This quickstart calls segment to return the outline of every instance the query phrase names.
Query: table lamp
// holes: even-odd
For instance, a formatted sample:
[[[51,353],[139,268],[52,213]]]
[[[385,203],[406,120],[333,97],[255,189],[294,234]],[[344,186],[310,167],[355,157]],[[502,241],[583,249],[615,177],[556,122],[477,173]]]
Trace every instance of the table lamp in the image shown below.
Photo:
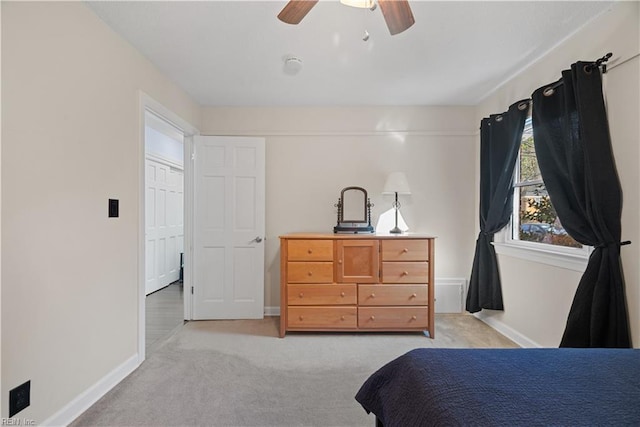
[[[383,191],[383,194],[395,194],[395,200],[392,206],[395,210],[395,227],[388,232],[390,233],[397,234],[401,234],[402,230],[398,226],[398,212],[401,206],[398,200],[398,194],[409,195],[411,194],[406,175],[402,172],[393,172],[388,175]]]

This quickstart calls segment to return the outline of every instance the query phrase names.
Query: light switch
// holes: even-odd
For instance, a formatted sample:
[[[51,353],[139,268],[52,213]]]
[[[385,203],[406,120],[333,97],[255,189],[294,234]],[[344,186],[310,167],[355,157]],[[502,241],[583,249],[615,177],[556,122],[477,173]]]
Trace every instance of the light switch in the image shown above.
[[[108,209],[109,217],[119,217],[119,200],[117,199],[109,199],[109,207]]]

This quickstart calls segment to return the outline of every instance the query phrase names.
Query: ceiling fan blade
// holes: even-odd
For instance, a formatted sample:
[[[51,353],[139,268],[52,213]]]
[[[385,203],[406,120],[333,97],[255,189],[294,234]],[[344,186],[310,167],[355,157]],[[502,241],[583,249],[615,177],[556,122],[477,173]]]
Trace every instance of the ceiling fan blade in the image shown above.
[[[394,35],[403,32],[414,24],[415,20],[408,2],[407,0],[377,0],[382,12],[385,20],[391,34]]]
[[[319,0],[290,0],[278,15],[278,19],[279,19],[283,22],[290,24],[298,24],[316,4]]]

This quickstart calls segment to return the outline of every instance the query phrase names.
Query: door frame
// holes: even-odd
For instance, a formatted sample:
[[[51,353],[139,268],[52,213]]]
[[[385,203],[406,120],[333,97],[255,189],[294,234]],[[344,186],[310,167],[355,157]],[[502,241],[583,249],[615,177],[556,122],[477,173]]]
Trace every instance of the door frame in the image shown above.
[[[146,357],[146,348],[145,344],[146,328],[145,322],[146,304],[145,276],[146,271],[145,236],[146,205],[145,200],[145,163],[146,159],[145,136],[145,112],[148,111],[177,128],[184,134],[184,162],[183,166],[184,176],[184,235],[185,265],[183,281],[184,291],[184,319],[191,319],[191,299],[186,296],[190,296],[191,282],[190,254],[192,245],[192,205],[193,173],[193,161],[192,156],[193,136],[199,134],[198,129],[142,91],[139,91],[139,112],[138,179],[138,279],[138,364],[142,363]]]

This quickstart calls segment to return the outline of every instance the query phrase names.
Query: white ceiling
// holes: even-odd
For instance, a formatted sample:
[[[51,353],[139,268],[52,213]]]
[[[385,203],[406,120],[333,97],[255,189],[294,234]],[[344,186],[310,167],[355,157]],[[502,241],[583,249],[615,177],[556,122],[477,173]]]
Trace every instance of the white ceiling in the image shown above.
[[[221,106],[314,106],[363,105],[474,105],[503,82],[548,51],[587,22],[610,7],[611,2],[577,1],[560,2],[542,1],[487,2],[481,1],[409,1],[417,23],[402,34],[390,36],[379,8],[373,12],[341,5],[337,0],[320,1],[298,26],[281,23],[276,17],[287,1],[267,1],[144,1],[90,2],[89,6],[110,26],[153,62],[158,68],[202,105]],[[290,54],[303,59],[303,69],[295,76],[283,72],[284,57]],[[367,42],[362,40],[365,29],[371,36]]]

